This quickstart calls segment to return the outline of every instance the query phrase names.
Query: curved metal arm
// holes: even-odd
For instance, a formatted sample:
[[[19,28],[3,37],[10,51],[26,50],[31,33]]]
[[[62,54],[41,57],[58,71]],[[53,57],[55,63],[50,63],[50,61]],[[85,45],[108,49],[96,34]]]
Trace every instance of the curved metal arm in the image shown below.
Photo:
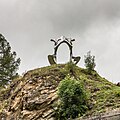
[[[57,43],[54,39],[49,40],[55,43],[54,44],[55,46]]]
[[[71,42],[74,42],[75,40],[76,39],[72,39]]]

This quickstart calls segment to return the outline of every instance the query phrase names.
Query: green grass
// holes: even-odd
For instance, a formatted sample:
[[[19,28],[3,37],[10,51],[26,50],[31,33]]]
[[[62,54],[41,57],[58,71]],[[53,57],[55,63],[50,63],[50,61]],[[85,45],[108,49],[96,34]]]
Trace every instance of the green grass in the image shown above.
[[[20,81],[23,81],[23,83],[32,78],[36,78],[41,77],[48,80],[53,81],[51,82],[57,86],[62,79],[69,75],[71,77],[78,80],[83,84],[85,88],[89,93],[89,102],[88,104],[90,105],[89,109],[86,113],[86,115],[91,115],[108,111],[113,109],[120,108],[120,87],[119,87],[105,79],[106,78],[102,78],[96,71],[92,71],[90,74],[86,69],[81,68],[70,63],[66,64],[49,66],[36,69],[28,71],[22,78],[14,80],[12,84],[7,87],[9,88],[5,89],[0,89],[0,112],[5,107],[7,106],[7,102],[4,101],[8,99],[10,99],[11,95],[12,95],[11,90],[12,89],[14,93],[18,86]],[[7,96],[8,94],[9,96],[4,99],[4,96]],[[13,87],[9,87],[12,85],[13,85]],[[58,82],[58,83],[56,82],[57,80]]]

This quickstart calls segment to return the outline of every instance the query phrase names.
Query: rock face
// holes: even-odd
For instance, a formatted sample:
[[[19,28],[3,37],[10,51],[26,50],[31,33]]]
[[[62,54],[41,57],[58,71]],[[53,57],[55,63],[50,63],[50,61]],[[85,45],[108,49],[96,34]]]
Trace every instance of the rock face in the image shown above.
[[[54,110],[53,105],[55,101],[57,101],[58,98],[56,94],[57,87],[62,77],[60,72],[58,72],[58,69],[60,68],[58,68],[50,71],[48,75],[47,72],[44,72],[42,71],[42,74],[38,74],[41,72],[41,70],[36,72],[35,71],[33,72],[31,71],[24,75],[24,77],[19,81],[14,82],[10,87],[10,93],[11,97],[9,98],[8,96],[9,102],[9,104],[7,109],[5,109],[4,113],[1,113],[1,118],[3,118],[3,120],[50,120],[54,119],[51,117],[54,116]]]

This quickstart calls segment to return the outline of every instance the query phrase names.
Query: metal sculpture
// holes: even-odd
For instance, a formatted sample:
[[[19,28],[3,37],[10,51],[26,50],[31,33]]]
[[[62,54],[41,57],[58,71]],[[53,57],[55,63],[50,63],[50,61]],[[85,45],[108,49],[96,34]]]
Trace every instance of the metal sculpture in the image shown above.
[[[72,63],[76,64],[80,61],[80,57],[78,56],[79,57],[74,57],[72,51],[73,46],[72,42],[76,40],[75,39],[67,38],[64,36],[62,36],[62,37],[56,40],[52,39],[51,40],[53,43],[54,41],[54,54],[52,55],[48,55],[48,59],[50,64],[53,65],[53,64],[57,64],[57,52],[58,48],[62,43],[66,43],[68,45],[70,52],[70,62],[74,62]]]

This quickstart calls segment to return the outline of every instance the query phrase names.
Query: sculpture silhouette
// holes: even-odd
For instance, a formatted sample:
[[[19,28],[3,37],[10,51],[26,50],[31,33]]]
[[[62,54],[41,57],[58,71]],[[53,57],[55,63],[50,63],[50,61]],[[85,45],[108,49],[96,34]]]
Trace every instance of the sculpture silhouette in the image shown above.
[[[62,37],[56,40],[52,39],[51,40],[53,43],[54,41],[54,54],[52,55],[48,55],[48,59],[50,64],[52,65],[53,64],[57,64],[57,59],[56,55],[57,57],[57,52],[58,48],[62,43],[66,43],[68,45],[70,52],[70,62],[74,62],[72,63],[76,64],[80,61],[80,57],[78,56],[79,57],[74,57],[72,51],[73,46],[72,42],[76,40],[75,39],[67,38],[63,36]]]

